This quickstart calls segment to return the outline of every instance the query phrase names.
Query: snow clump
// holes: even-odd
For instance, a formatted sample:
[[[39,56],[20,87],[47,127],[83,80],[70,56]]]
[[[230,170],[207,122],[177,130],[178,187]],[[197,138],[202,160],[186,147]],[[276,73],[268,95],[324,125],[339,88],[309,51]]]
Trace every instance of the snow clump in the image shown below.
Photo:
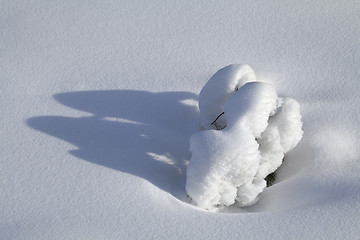
[[[228,206],[236,203],[241,207],[253,205],[258,200],[258,196],[266,186],[265,178],[276,170],[282,163],[285,153],[295,147],[302,137],[302,126],[299,103],[290,98],[279,98],[273,85],[256,80],[255,72],[247,65],[230,65],[220,70],[212,76],[200,93],[199,98],[200,120],[202,127],[206,130],[193,134],[190,139],[190,149],[192,156],[187,171],[186,191],[196,205],[205,209],[211,209],[218,206]]]

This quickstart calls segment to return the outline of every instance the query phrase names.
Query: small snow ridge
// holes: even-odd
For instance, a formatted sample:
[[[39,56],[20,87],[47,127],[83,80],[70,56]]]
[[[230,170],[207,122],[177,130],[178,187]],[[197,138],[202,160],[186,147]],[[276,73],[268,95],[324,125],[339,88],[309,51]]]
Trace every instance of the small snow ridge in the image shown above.
[[[266,177],[273,172],[282,164],[285,153],[295,147],[302,137],[302,126],[299,103],[290,98],[279,98],[272,84],[257,81],[254,71],[247,65],[230,65],[220,70],[213,75],[201,91],[199,97],[200,120],[202,127],[206,130],[193,134],[190,139],[190,149],[192,156],[187,169],[186,191],[191,198],[193,203],[204,209],[212,210],[220,206],[229,206],[235,203],[241,207],[252,205],[257,202],[259,194],[266,188]]]
[[[143,125],[143,123],[139,122],[126,119],[122,118],[112,117],[103,117],[103,120],[107,121],[116,122],[129,124],[138,125]]]

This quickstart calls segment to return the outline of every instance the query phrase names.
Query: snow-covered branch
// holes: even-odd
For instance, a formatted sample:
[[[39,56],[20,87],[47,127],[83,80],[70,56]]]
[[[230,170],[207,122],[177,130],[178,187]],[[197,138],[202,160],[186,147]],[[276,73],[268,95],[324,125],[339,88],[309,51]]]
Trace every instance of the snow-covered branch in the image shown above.
[[[276,170],[281,164],[285,153],[295,147],[302,137],[300,108],[298,103],[290,98],[279,98],[273,85],[256,80],[255,72],[247,65],[230,65],[220,70],[209,80],[200,93],[199,103],[201,124],[207,130],[193,134],[190,139],[190,149],[192,156],[187,169],[187,177],[186,190],[189,195],[198,206],[208,210],[219,205],[229,206],[236,202],[239,206],[248,206],[254,204],[257,200],[259,195],[266,186],[265,178]]]

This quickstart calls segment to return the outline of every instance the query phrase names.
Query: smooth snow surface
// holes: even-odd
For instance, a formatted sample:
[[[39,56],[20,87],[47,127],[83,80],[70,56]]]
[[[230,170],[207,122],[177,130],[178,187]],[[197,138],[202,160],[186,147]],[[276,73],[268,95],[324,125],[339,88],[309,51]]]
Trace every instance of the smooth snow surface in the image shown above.
[[[0,239],[198,239],[357,239],[360,234],[360,129],[359,125],[360,113],[360,67],[360,4],[359,0],[339,1],[328,0],[310,1],[279,0],[271,1],[122,1],[17,0],[0,2],[0,147]],[[231,206],[212,213],[191,204],[185,193],[186,168],[191,157],[189,141],[191,135],[202,131],[198,106],[199,92],[216,71],[232,63],[247,63],[255,70],[257,79],[271,80],[279,96],[294,98],[300,104],[304,134],[298,145],[288,152],[280,168],[274,185],[264,189],[255,205],[243,208]],[[277,132],[268,130],[268,137],[277,138]],[[289,123],[298,116],[294,115],[289,119],[280,120]],[[275,155],[279,146],[272,146]]]

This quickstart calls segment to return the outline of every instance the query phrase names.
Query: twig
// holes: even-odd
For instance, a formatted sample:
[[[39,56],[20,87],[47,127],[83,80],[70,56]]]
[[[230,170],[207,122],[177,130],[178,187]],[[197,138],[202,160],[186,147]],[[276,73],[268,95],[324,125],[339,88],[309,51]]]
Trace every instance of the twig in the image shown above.
[[[220,130],[226,127],[226,124],[223,128],[219,123],[215,122],[225,113],[223,111],[211,124],[211,125],[215,125],[216,129],[219,130]]]

